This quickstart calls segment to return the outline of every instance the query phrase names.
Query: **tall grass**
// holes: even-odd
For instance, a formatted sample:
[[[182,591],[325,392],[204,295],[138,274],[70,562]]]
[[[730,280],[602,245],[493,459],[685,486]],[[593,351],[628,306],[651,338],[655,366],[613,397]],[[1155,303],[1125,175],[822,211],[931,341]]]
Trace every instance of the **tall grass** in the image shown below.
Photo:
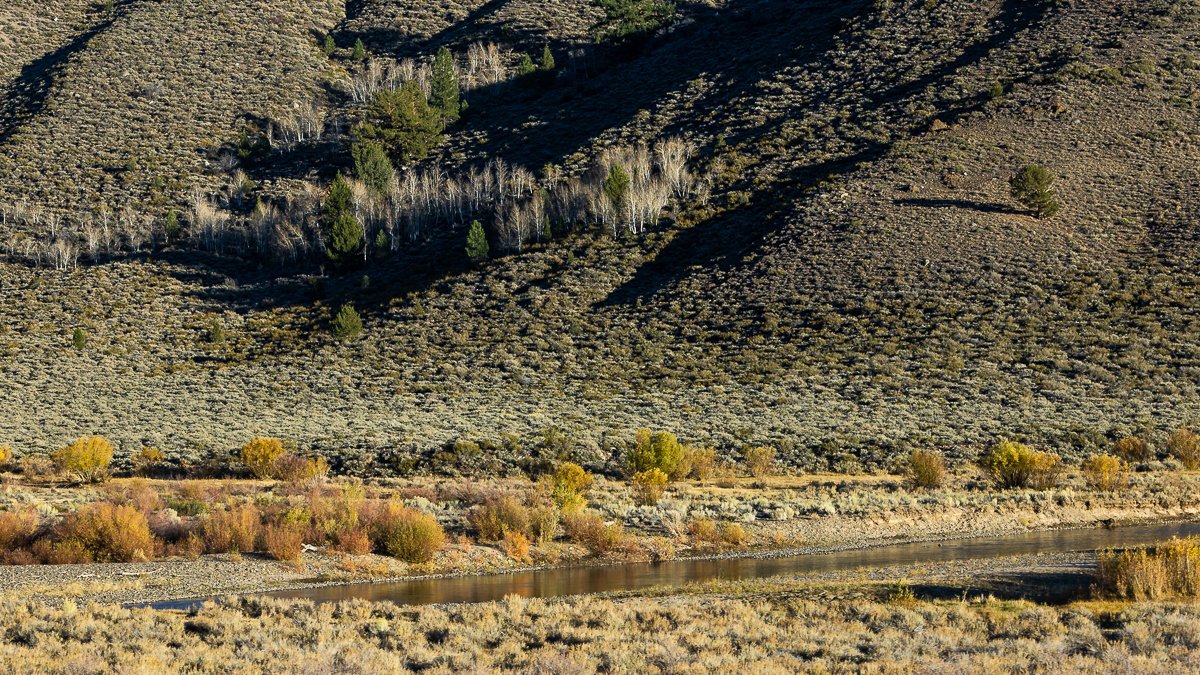
[[[1200,595],[1200,539],[1193,537],[1172,539],[1168,542],[1150,547],[1144,547],[1120,551],[1105,551],[1100,556],[1097,569],[1095,590],[1098,595],[1139,601],[1169,598],[1193,598]]]

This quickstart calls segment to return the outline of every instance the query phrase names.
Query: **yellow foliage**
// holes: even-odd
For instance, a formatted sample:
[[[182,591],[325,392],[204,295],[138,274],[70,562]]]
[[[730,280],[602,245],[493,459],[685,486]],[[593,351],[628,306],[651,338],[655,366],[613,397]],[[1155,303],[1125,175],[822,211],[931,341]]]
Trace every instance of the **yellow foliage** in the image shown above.
[[[1101,594],[1140,601],[1176,597],[1194,598],[1200,595],[1200,539],[1190,538],[1173,538],[1169,542],[1152,547],[1145,547],[1117,552],[1113,551],[1103,552],[1100,556],[1097,571],[1097,591]]]
[[[1057,454],[1035,451],[1023,444],[1005,440],[996,445],[983,460],[983,466],[1000,486],[1010,488],[1032,487],[1042,489],[1052,487],[1057,481],[1060,470],[1061,459]]]
[[[586,494],[592,485],[593,479],[589,473],[577,464],[566,462],[559,465],[554,472],[542,477],[539,481],[539,489],[548,498],[564,513],[571,513],[580,511],[586,507]]]
[[[113,454],[113,447],[107,439],[98,435],[80,437],[72,444],[53,453],[52,459],[59,470],[85,482],[101,482],[109,477],[109,467]]]
[[[241,451],[242,461],[250,470],[255,477],[263,479],[274,477],[276,470],[276,462],[284,453],[284,448],[281,439],[269,437],[256,437],[244,445]]]
[[[1127,486],[1129,479],[1129,465],[1117,457],[1110,455],[1094,455],[1085,460],[1081,466],[1082,473],[1087,484],[1094,489],[1105,491],[1116,491]]]
[[[1194,470],[1200,467],[1200,435],[1188,428],[1179,428],[1168,437],[1168,449],[1171,455],[1180,461],[1187,470]]]
[[[944,459],[940,453],[922,450],[914,450],[910,455],[906,469],[910,481],[914,486],[924,488],[935,488],[940,486],[944,481],[946,474]]]
[[[743,450],[743,455],[747,463],[749,471],[751,476],[758,478],[766,477],[773,473],[776,452],[775,449],[767,446],[759,446],[757,447],[750,447]]]
[[[653,468],[648,470],[635,473],[632,479],[632,483],[635,501],[639,504],[652,506],[658,503],[664,493],[668,478],[667,474],[657,468]]]

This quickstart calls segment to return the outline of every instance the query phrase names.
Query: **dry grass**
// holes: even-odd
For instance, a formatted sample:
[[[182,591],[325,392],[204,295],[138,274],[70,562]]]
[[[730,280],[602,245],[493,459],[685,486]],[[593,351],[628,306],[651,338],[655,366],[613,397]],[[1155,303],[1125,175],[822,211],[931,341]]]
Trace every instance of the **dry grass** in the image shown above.
[[[1167,598],[1194,598],[1200,595],[1200,541],[1195,538],[1177,538],[1160,545],[1117,552],[1106,552],[1101,555],[1098,566],[1096,587],[1098,595],[1136,600],[1157,600]]]

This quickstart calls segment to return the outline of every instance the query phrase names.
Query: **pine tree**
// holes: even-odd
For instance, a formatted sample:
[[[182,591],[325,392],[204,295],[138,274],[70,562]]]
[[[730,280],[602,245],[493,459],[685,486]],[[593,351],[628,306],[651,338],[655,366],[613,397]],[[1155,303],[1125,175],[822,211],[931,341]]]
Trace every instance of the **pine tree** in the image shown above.
[[[522,77],[527,76],[535,72],[536,68],[531,57],[527,54],[522,54],[517,65],[517,74]]]
[[[432,70],[430,103],[440,116],[443,128],[459,120],[461,109],[459,84],[452,55],[447,47],[442,46],[436,54]]]
[[[355,134],[360,141],[373,140],[381,144],[395,161],[403,165],[424,159],[432,148],[441,141],[442,122],[438,114],[429,104],[417,81],[407,81],[397,90],[382,91],[375,96],[368,108],[366,121],[355,126]]]
[[[541,70],[546,71],[551,71],[555,69],[556,65],[554,57],[548,44],[543,46],[544,47],[539,65]]]
[[[357,38],[353,46],[351,57],[353,61],[363,61],[366,57],[366,53],[365,46],[361,38]]]
[[[603,189],[614,208],[620,210],[624,206],[628,192],[632,182],[630,176],[624,167],[619,164],[614,164],[603,184]]]
[[[332,261],[341,264],[345,264],[356,258],[363,250],[365,234],[362,224],[356,219],[352,213],[346,212],[338,217],[332,225],[327,243],[327,254]]]
[[[326,34],[322,46],[322,53],[327,57],[332,55],[336,50],[336,43],[332,34]]]
[[[363,329],[362,321],[360,316],[351,304],[343,304],[332,322],[332,327],[334,335],[341,339],[347,339],[355,337],[361,334]]]
[[[86,332],[80,327],[76,327],[73,331],[72,336],[72,346],[78,351],[83,350],[87,345],[88,340]]]
[[[356,142],[351,149],[355,167],[355,175],[376,195],[386,194],[393,176],[394,170],[385,150],[380,144],[372,141]]]
[[[330,231],[335,221],[343,214],[351,211],[353,198],[351,186],[342,175],[338,175],[331,185],[329,192],[322,206],[321,219],[321,224],[326,234]]]
[[[490,250],[485,231],[480,221],[474,220],[471,224],[467,237],[466,252],[469,258],[476,261],[486,260],[489,256]]]
[[[1048,218],[1053,216],[1060,210],[1061,206],[1053,189],[1055,178],[1051,171],[1042,165],[1032,164],[1023,167],[1011,178],[1010,183],[1013,197],[1019,202],[1029,208],[1033,209],[1037,218]]]

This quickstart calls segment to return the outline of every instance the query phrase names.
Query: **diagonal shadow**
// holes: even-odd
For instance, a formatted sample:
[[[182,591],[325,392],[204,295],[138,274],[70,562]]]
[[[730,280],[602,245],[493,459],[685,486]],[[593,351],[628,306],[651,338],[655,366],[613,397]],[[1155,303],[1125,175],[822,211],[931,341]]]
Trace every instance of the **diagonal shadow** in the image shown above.
[[[1008,205],[957,199],[907,198],[893,200],[893,204],[900,206],[911,206],[927,208],[950,209],[961,209],[989,213],[1017,215],[1025,213]]]
[[[13,135],[21,126],[44,110],[56,80],[71,57],[85,49],[93,38],[107,29],[118,19],[126,14],[137,0],[118,0],[105,19],[78,35],[65,45],[40,57],[22,68],[20,73],[0,95],[0,146],[7,144]]]
[[[692,268],[699,266],[709,273],[733,268],[761,245],[765,237],[780,229],[784,216],[779,206],[791,204],[826,183],[854,171],[859,164],[879,160],[889,151],[894,143],[920,132],[925,124],[915,124],[904,112],[904,102],[927,89],[949,81],[959,70],[985,58],[1010,41],[1020,32],[1045,20],[1052,8],[1052,3],[1006,0],[991,23],[995,26],[987,36],[966,47],[957,57],[916,78],[883,89],[872,83],[878,72],[857,73],[849,80],[835,80],[826,94],[832,100],[837,93],[849,90],[869,92],[858,104],[862,109],[885,109],[891,111],[894,131],[887,140],[839,138],[848,148],[832,159],[798,168],[767,187],[755,189],[749,205],[677,232],[674,237],[651,262],[642,265],[633,276],[596,305],[606,306],[636,304],[677,284],[689,275]],[[950,104],[943,113],[950,120],[982,105],[983,97],[968,97]],[[823,52],[809,50],[809,69],[834,67]],[[757,129],[739,134],[741,140],[763,136],[767,127],[782,125],[778,120]],[[750,187],[747,181],[738,187]]]

